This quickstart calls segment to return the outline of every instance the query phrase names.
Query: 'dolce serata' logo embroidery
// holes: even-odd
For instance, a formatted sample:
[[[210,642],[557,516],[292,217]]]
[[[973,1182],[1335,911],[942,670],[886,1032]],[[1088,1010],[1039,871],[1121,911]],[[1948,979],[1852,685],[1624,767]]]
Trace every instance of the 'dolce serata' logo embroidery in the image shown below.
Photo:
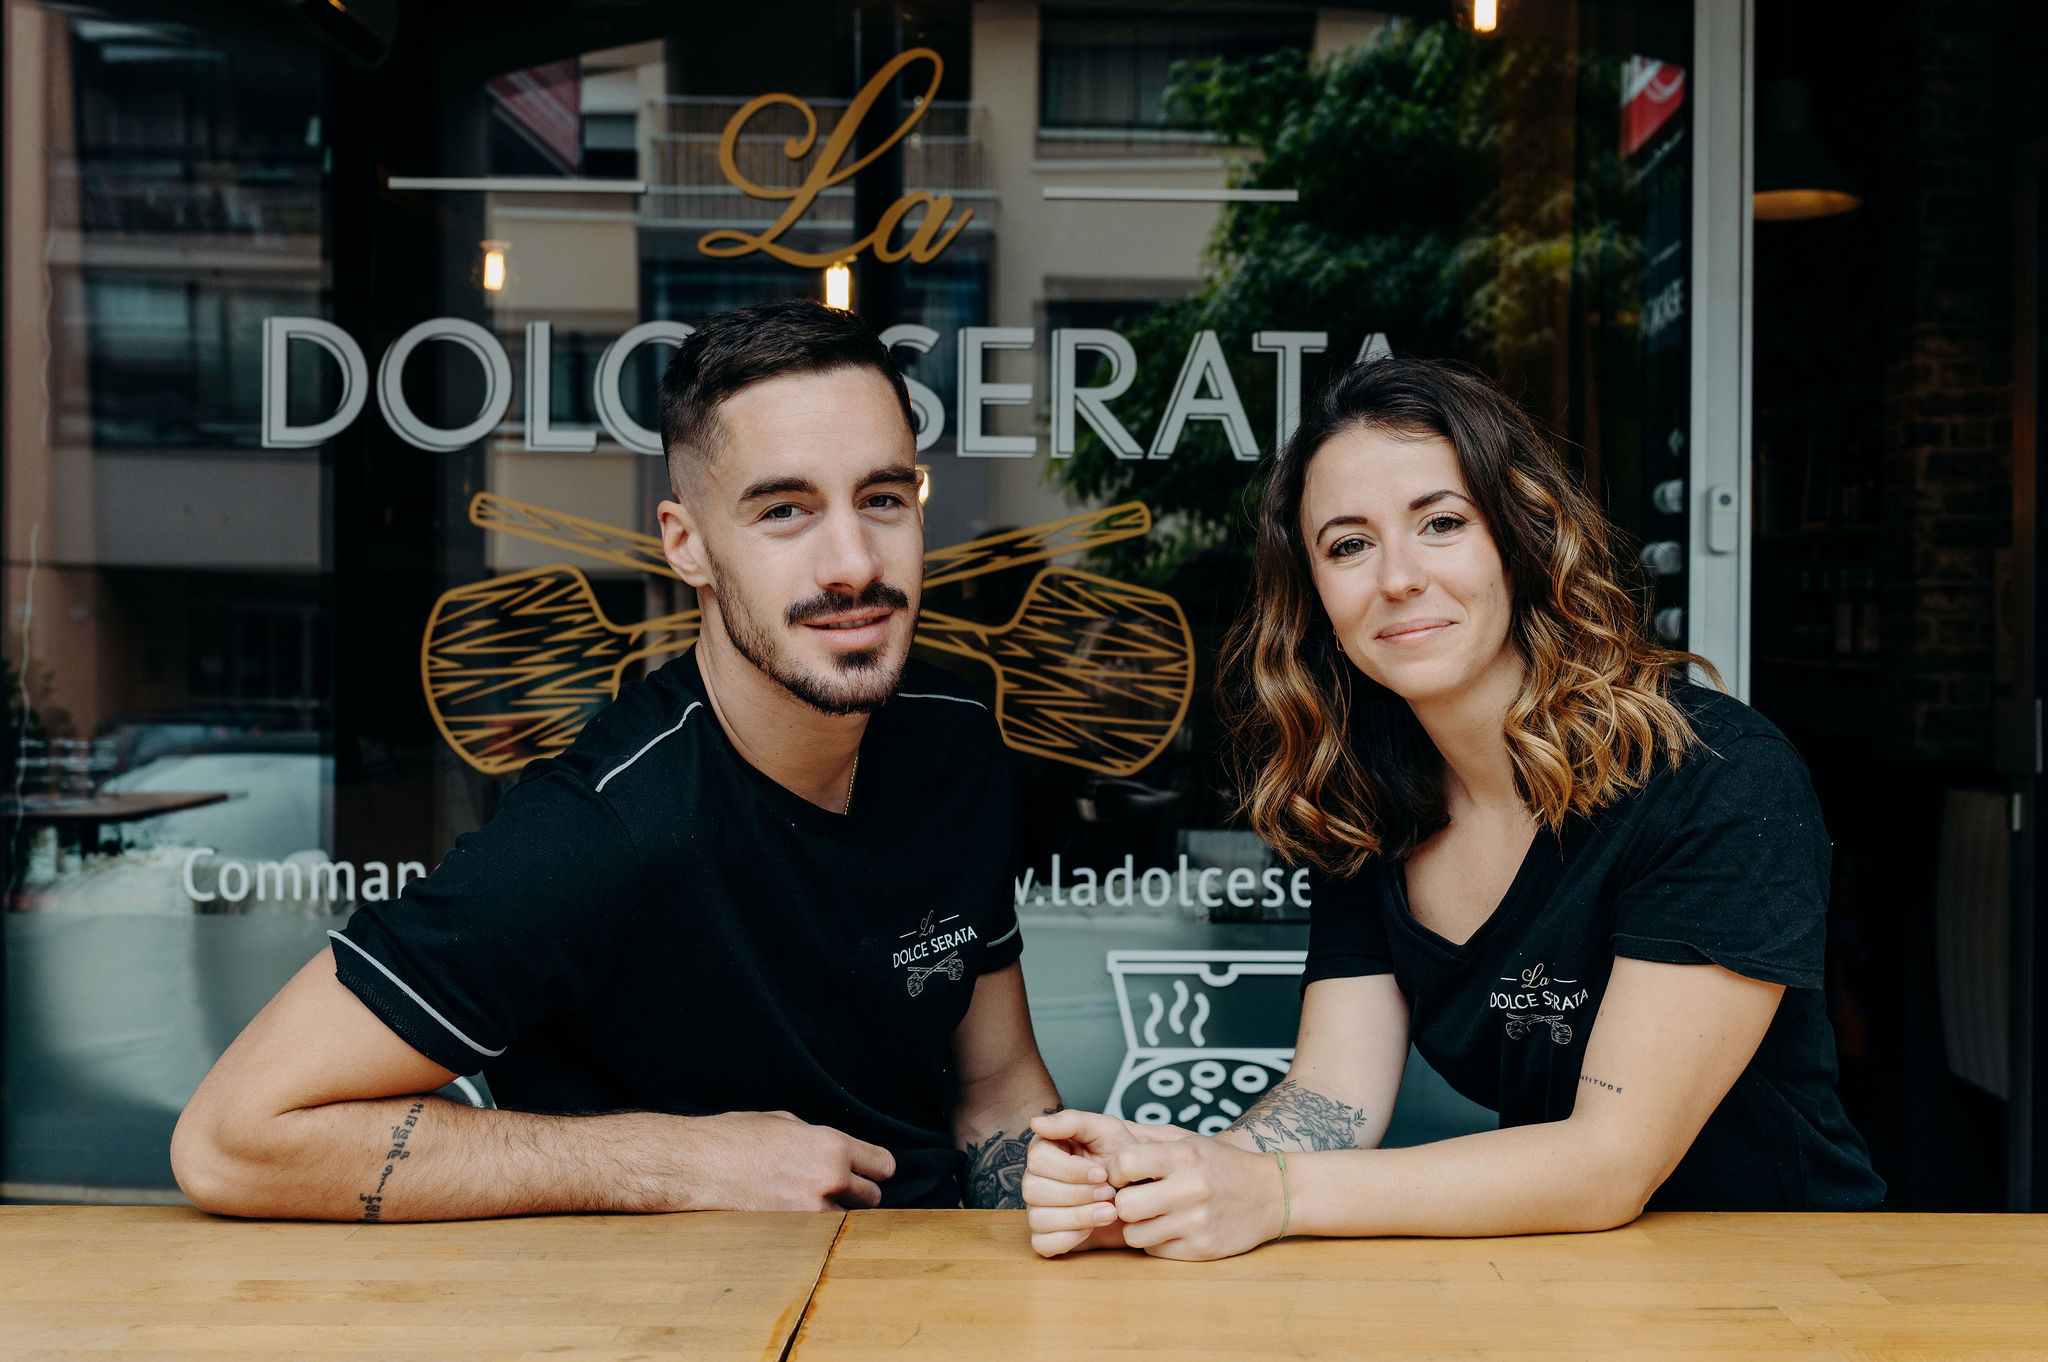
[[[1575,1032],[1566,1019],[1590,1000],[1590,991],[1577,985],[1577,979],[1551,978],[1541,962],[1520,971],[1519,976],[1503,976],[1500,981],[1509,989],[1489,991],[1488,1007],[1503,1013],[1506,1033],[1510,1039],[1521,1040],[1538,1028],[1547,1027],[1551,1041],[1559,1045],[1569,1044]]]
[[[917,997],[923,992],[929,979],[939,975],[956,983],[965,977],[965,964],[959,953],[960,948],[978,939],[978,932],[970,925],[950,930],[941,930],[947,924],[958,920],[959,914],[937,919],[929,912],[917,926],[897,939],[913,943],[893,952],[892,968],[906,968],[906,988],[910,996]]]

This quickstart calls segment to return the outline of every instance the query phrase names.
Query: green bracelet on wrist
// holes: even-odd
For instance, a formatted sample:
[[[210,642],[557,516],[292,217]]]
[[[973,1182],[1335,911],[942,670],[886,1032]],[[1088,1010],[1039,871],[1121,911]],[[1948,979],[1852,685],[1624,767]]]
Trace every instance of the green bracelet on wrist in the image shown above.
[[[1283,1239],[1287,1236],[1291,1215],[1291,1208],[1288,1185],[1287,1166],[1284,1151],[1274,1151],[1280,1174],[1283,1198],[1283,1217],[1281,1227],[1275,1239]]]

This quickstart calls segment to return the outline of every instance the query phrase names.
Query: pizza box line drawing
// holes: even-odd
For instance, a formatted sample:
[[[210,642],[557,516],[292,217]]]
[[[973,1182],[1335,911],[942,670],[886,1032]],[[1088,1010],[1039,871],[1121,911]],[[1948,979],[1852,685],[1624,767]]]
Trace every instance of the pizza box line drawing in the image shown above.
[[[1108,953],[1106,964],[1114,982],[1127,1048],[1107,1104],[1108,1113],[1121,1119],[1127,1091],[1146,1098],[1131,1118],[1144,1123],[1193,1125],[1206,1135],[1222,1129],[1243,1112],[1292,1062],[1291,1046],[1210,1044],[1204,1030],[1212,1008],[1207,991],[1189,988],[1190,982],[1220,990],[1247,976],[1299,976],[1305,951],[1240,951],[1118,951]],[[1158,988],[1144,994],[1149,1005],[1142,1023],[1132,1002],[1128,980],[1144,977],[1173,984],[1171,1008]],[[1159,1034],[1163,1022],[1170,1035]]]

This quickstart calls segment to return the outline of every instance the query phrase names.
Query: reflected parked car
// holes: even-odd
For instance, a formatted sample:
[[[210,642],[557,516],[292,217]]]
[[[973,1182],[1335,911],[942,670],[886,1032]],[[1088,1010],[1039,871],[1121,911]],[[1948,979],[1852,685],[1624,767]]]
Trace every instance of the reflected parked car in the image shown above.
[[[219,791],[229,796],[225,801],[139,821],[123,829],[123,844],[133,848],[213,847],[221,857],[253,861],[274,860],[326,845],[324,802],[333,778],[333,757],[320,749],[320,735],[309,732],[236,737],[222,749],[174,752],[151,758],[105,781],[102,789],[111,792]]]
[[[210,751],[259,750],[268,739],[318,739],[325,722],[320,712],[302,705],[258,704],[231,708],[200,707],[118,716],[100,725],[95,737],[111,747],[117,760],[116,771],[126,772],[168,754]]]

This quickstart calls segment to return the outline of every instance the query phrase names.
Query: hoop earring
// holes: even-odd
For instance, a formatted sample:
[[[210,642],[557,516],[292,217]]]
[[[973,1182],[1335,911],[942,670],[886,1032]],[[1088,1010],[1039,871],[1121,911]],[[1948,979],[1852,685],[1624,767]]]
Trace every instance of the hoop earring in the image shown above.
[[[1333,642],[1340,655],[1348,656],[1339,636],[1333,628],[1332,635]]]

